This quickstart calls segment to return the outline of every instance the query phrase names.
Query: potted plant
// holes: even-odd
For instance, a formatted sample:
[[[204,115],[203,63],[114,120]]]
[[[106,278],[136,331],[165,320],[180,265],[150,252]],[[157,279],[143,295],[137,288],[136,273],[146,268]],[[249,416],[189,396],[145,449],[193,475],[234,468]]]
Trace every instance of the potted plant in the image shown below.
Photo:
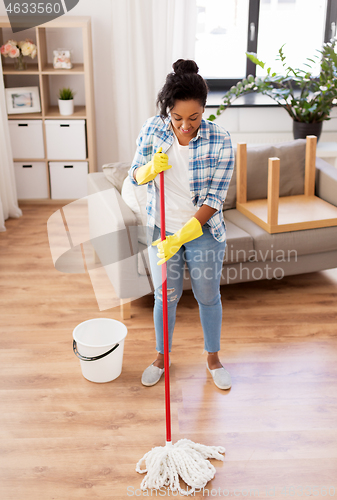
[[[23,58],[25,56],[30,56],[33,60],[36,56],[37,52],[37,48],[33,41],[26,39],[26,40],[18,42],[14,40],[9,40],[4,44],[0,48],[0,52],[5,58],[8,57],[14,59],[14,65],[15,69],[20,70],[25,70],[27,66]]]
[[[72,115],[74,111],[74,96],[75,94],[73,90],[69,88],[64,87],[64,88],[59,89],[58,100],[59,111],[61,115]]]
[[[286,110],[293,120],[293,128],[294,138],[304,138],[308,135],[313,134],[319,138],[322,128],[322,122],[329,119],[330,111],[337,98],[337,56],[335,49],[337,40],[334,39],[324,44],[322,50],[317,50],[322,56],[314,55],[316,59],[320,59],[320,74],[316,76],[312,74],[312,63],[318,62],[308,58],[305,64],[309,69],[295,69],[287,65],[283,49],[284,45],[278,50],[278,59],[282,62],[285,72],[283,76],[271,71],[271,67],[267,67],[267,75],[263,77],[255,77],[251,75],[236,84],[223,96],[223,102],[217,110],[218,116],[237,98],[245,94],[253,92],[259,92],[270,97]],[[247,57],[256,65],[265,68],[265,63],[258,59],[256,53],[246,53]],[[217,117],[212,114],[208,119],[212,121]]]

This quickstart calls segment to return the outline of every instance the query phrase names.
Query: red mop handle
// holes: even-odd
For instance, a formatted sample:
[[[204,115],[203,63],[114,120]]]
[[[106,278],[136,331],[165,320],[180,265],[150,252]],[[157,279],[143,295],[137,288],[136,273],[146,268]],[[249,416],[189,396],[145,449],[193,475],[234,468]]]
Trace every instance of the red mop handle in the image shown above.
[[[164,352],[164,365],[165,387],[165,398],[166,420],[166,441],[171,443],[171,424],[170,401],[169,367],[169,350],[168,327],[168,318],[167,295],[167,265],[166,262],[162,264],[162,293],[163,315]],[[164,173],[163,170],[160,174],[160,213],[161,235],[161,242],[166,238],[165,225],[165,208],[164,185]]]

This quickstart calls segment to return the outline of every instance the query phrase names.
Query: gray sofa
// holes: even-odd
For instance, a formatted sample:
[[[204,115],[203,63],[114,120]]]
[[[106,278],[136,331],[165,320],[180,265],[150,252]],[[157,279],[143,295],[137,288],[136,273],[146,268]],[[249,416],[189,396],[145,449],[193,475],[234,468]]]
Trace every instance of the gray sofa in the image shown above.
[[[224,215],[227,231],[227,245],[220,285],[263,279],[280,279],[284,276],[324,270],[337,267],[337,226],[275,234],[269,234],[238,211],[235,206],[236,180],[234,173],[224,207]],[[90,239],[97,257],[105,268],[117,296],[121,301],[121,313],[124,319],[130,316],[130,307],[125,306],[135,299],[153,292],[146,246],[140,234],[136,216],[123,199],[121,195],[121,181],[126,175],[125,165],[123,172],[120,168],[118,183],[101,172],[88,174],[88,200]],[[267,166],[258,167],[261,163],[260,152],[267,157],[261,162],[267,164],[270,154],[281,157],[281,169],[280,195],[299,194],[304,184],[304,158],[301,158],[306,143],[292,142],[297,146],[290,156],[287,146],[282,150],[278,145],[271,150],[273,146],[248,148],[247,157],[248,199],[254,199],[254,182],[256,186],[255,197],[262,197],[267,185]],[[337,169],[317,157],[316,162],[316,195],[337,207]],[[191,284],[187,272],[183,289],[191,289]],[[292,160],[299,154],[299,166],[292,168]],[[282,170],[282,166],[288,162],[288,167]]]

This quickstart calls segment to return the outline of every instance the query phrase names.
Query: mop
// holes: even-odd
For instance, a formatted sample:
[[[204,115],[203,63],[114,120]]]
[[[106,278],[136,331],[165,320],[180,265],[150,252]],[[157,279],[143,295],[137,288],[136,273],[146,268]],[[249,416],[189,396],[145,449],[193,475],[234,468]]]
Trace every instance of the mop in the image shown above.
[[[166,447],[159,446],[146,453],[137,464],[136,471],[146,475],[141,483],[141,490],[167,488],[174,492],[178,491],[182,495],[189,495],[201,490],[214,476],[216,471],[215,467],[209,462],[209,458],[224,460],[223,454],[226,448],[219,446],[207,446],[195,443],[187,439],[181,439],[172,445],[171,430],[170,393],[169,370],[168,312],[167,307],[167,272],[166,261],[162,265],[162,289],[163,311],[164,357],[165,395],[166,429]],[[165,240],[165,210],[164,187],[164,172],[160,172],[160,207],[161,241]],[[179,477],[191,488],[189,489],[181,489]],[[145,462],[145,468],[141,469],[141,462]]]

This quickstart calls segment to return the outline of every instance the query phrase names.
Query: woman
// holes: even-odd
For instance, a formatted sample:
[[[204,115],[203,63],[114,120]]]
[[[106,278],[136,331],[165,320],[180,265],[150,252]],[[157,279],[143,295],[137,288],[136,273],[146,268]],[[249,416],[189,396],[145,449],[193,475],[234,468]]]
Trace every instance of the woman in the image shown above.
[[[146,207],[148,216],[148,241],[151,272],[155,288],[154,322],[156,335],[157,358],[142,374],[142,384],[150,387],[159,381],[164,371],[163,325],[161,287],[161,264],[167,261],[168,313],[169,347],[170,353],[177,306],[182,293],[185,262],[188,266],[194,295],[199,305],[200,318],[204,335],[204,348],[208,353],[206,365],[217,387],[228,390],[231,386],[231,377],[222,365],[219,358],[222,312],[220,289],[221,272],[226,243],[226,230],[222,213],[222,207],[233,171],[233,150],[229,134],[219,126],[202,118],[208,91],[207,84],[198,73],[198,67],[194,61],[180,59],[173,64],[173,72],[168,75],[157,99],[160,114],[147,120],[143,126],[137,140],[137,150],[129,174],[131,181],[136,185],[148,183],[148,202]],[[159,175],[160,171],[165,171],[166,240],[160,241]]]

